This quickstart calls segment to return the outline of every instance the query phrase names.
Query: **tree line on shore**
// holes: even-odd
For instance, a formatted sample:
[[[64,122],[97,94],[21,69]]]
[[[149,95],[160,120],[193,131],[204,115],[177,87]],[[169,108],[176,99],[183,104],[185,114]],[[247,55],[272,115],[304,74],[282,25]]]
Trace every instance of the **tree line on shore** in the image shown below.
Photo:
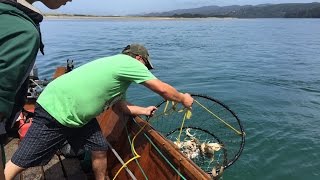
[[[313,3],[296,3],[274,4],[263,4],[254,6],[250,5],[240,6],[236,5],[232,6],[226,6],[222,7],[216,6],[209,6],[197,8],[189,9],[184,9],[165,12],[159,13],[152,13],[146,14],[143,16],[164,17],[174,17],[195,18],[216,17],[220,17],[225,18],[223,17],[242,18],[320,18],[320,3],[315,2]]]

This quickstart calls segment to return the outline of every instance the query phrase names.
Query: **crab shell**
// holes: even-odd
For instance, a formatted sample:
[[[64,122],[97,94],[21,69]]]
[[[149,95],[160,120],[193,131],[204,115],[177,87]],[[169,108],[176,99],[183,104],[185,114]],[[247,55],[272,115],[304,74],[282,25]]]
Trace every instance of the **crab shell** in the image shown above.
[[[219,151],[222,147],[223,146],[218,143],[202,143],[200,147],[202,152],[207,153],[211,153],[212,155],[215,151]]]
[[[178,148],[180,149],[182,147],[182,143],[177,141],[174,141],[174,144],[177,145]]]
[[[206,144],[208,149],[212,151],[219,151],[222,147],[220,144],[216,143],[208,143]]]

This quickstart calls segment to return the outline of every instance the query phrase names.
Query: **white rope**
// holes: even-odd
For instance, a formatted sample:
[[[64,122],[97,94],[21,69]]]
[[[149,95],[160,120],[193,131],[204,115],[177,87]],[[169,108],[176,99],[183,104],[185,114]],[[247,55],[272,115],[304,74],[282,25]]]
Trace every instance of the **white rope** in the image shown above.
[[[37,83],[32,79],[29,80],[31,81],[42,90],[44,89]]]

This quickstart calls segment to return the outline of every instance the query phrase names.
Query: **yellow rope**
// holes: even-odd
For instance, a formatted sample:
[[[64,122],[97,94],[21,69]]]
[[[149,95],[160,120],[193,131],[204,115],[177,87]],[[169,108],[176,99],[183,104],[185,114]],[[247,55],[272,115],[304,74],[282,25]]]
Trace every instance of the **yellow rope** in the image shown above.
[[[131,148],[134,153],[134,157],[130,159],[124,164],[122,166],[117,172],[115,176],[114,175],[113,180],[117,179],[116,178],[123,168],[127,167],[127,163],[128,164],[132,161],[141,157],[136,151],[134,147],[134,143],[135,139],[140,132],[144,129],[147,124],[148,123],[144,124],[142,128],[140,128],[140,129],[135,135],[132,140],[131,147]]]
[[[172,110],[173,111],[182,112],[184,109],[177,110],[177,107],[178,103],[174,101],[172,101],[172,105],[171,109],[167,111],[169,103],[169,101],[166,101],[166,104],[163,112],[165,116],[166,115],[169,115],[166,113]]]
[[[190,119],[192,114],[190,109],[186,109],[186,111],[183,118],[179,133],[177,140],[178,143],[180,143],[180,138],[184,124],[184,123],[186,119]]]
[[[185,111],[185,112],[182,122],[179,133],[177,140],[178,144],[180,141],[180,137],[182,132],[183,126],[184,128],[184,123],[186,119],[190,119],[192,115],[191,110],[186,108],[185,108],[178,110],[177,111],[176,107],[178,103],[177,103],[173,101],[172,102],[172,108],[169,110],[175,110],[173,111],[181,112]],[[166,101],[166,103],[163,114],[168,115],[166,112],[168,112],[167,110],[169,102],[170,101]]]
[[[124,164],[122,166],[118,171],[114,177],[113,176],[113,180],[117,177],[123,168],[127,167],[128,164],[132,161],[141,157],[136,151],[134,147],[134,142],[138,134],[144,129],[147,124],[144,124],[144,125],[137,133],[132,139],[131,148],[134,154],[134,157],[130,159]],[[180,137],[184,123],[185,119],[190,119],[192,114],[191,115],[191,111],[188,109],[187,109],[184,115],[183,122],[181,128],[180,127],[179,141],[180,143]],[[171,109],[167,111],[168,105],[169,105],[169,101],[167,101],[165,106],[163,114],[166,115],[167,115],[166,113],[171,110],[176,110],[176,107],[177,103],[173,101],[172,102],[172,107]],[[181,112],[185,109],[182,109],[177,112]]]
[[[208,112],[215,117],[225,124],[226,126],[235,131],[238,135],[242,135],[242,133],[241,132],[237,130],[225,121],[218,116],[216,115],[203,105],[196,100],[193,100],[197,103]]]
[[[164,112],[162,112],[166,115],[167,115],[166,112],[169,102],[170,101],[166,101],[166,106],[165,104]]]
[[[172,102],[172,107],[169,109],[168,110],[169,101],[166,101],[166,104],[163,112],[160,113],[151,117],[150,120],[153,119],[155,119],[163,115],[168,115],[173,112],[183,112],[184,110],[184,108],[183,108],[179,110],[176,109],[177,103],[173,101]]]

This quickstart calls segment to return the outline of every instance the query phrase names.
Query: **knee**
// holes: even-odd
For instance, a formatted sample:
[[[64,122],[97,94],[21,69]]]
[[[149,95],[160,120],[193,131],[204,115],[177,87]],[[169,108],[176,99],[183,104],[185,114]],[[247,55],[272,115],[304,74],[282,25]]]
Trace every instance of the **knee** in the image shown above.
[[[92,160],[99,159],[103,159],[107,157],[107,152],[105,151],[92,151],[91,154]]]
[[[25,169],[23,168],[18,166],[13,163],[12,162],[11,160],[7,162],[5,167],[4,172],[6,179],[6,180],[10,180],[15,178],[15,176],[22,172]]]

